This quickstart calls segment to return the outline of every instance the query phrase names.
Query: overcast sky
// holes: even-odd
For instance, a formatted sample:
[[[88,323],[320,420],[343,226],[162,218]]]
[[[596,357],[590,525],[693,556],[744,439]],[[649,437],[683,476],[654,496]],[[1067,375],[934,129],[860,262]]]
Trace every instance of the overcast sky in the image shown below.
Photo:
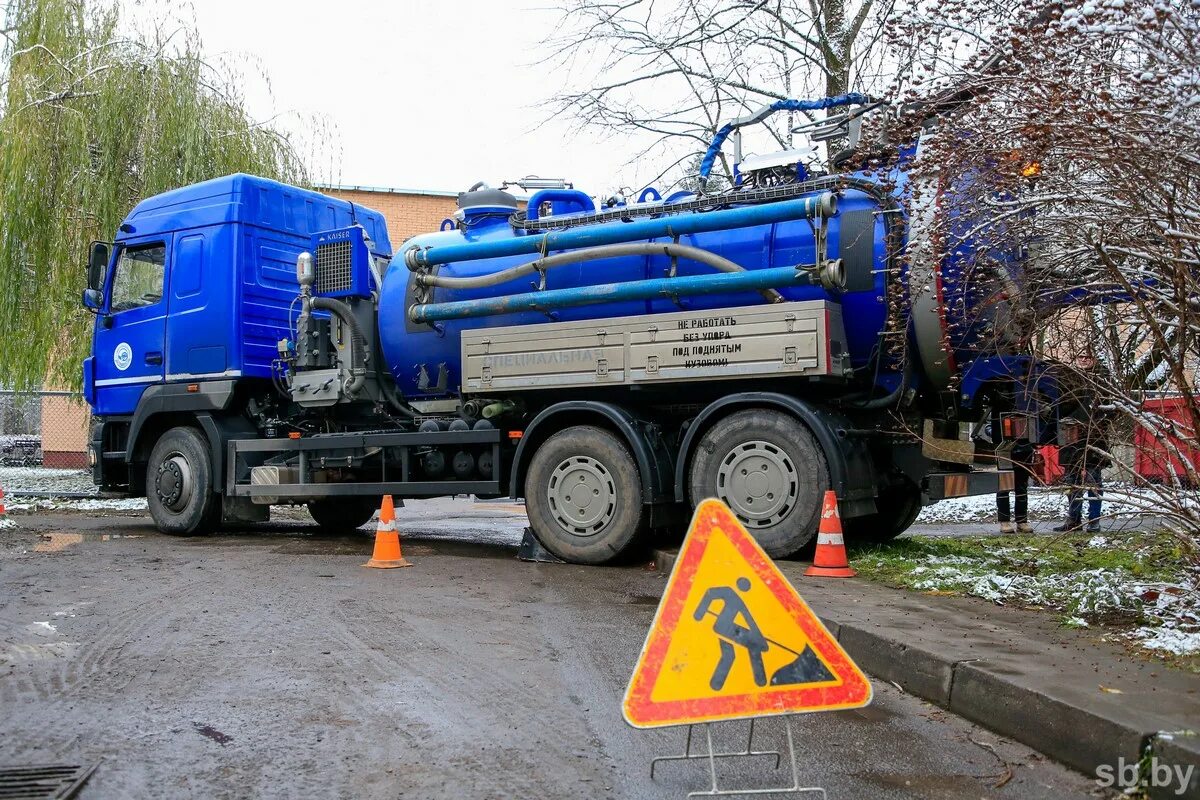
[[[572,138],[567,122],[547,121],[548,112],[537,106],[563,86],[563,76],[534,63],[548,52],[544,43],[554,30],[558,14],[528,4],[474,0],[359,0],[345,3],[305,0],[196,0],[195,13],[207,52],[251,55],[270,79],[272,100],[252,75],[246,92],[252,112],[261,119],[285,111],[327,116],[336,126],[340,148],[330,166],[318,167],[317,176],[341,184],[461,191],[480,179],[493,183],[530,174],[568,178],[594,195],[626,184],[637,189],[638,173],[650,178],[657,172],[650,163],[639,169],[626,165],[635,150],[633,143],[588,130]]]

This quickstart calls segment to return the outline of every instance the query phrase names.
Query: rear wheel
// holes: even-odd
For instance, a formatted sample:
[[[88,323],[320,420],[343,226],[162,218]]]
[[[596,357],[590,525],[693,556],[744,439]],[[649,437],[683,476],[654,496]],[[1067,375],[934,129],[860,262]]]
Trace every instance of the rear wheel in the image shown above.
[[[207,441],[197,429],[188,427],[177,427],[167,431],[153,447],[147,467],[146,491],[149,510],[158,529],[164,533],[176,535],[191,535],[210,532],[220,525],[221,500],[212,490],[211,460]]]
[[[623,442],[611,432],[592,426],[575,426],[554,434],[538,447],[530,462],[525,481],[526,508],[533,530],[544,547],[564,560],[582,564],[599,564],[618,558],[633,546],[644,529],[649,515],[643,505],[637,463]]]
[[[715,497],[725,502],[770,556],[783,557],[797,553],[815,537],[824,494],[829,487],[829,476],[824,453],[808,428],[787,414],[772,410],[755,409],[736,412],[710,428],[697,445],[690,471],[690,499],[694,508],[704,498]]]
[[[920,491],[914,487],[887,490],[876,498],[877,513],[845,520],[846,532],[850,542],[880,543],[890,541],[906,531],[912,525],[922,508]]]
[[[370,520],[378,508],[378,501],[372,496],[349,496],[345,497],[308,501],[307,505],[309,514],[325,533],[338,534],[352,533]]]

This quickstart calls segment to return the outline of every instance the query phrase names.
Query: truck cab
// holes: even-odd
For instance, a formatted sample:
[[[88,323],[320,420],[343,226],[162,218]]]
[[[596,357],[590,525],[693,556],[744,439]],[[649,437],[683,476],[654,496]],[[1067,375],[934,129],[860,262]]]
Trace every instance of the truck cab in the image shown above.
[[[299,289],[294,265],[317,231],[360,225],[377,253],[388,257],[391,249],[384,220],[377,212],[319,193],[244,174],[235,174],[167,192],[140,202],[120,226],[115,243],[93,243],[83,304],[95,315],[91,356],[83,361],[83,390],[96,418],[89,451],[95,482],[105,490],[150,496],[152,512],[156,502],[187,510],[200,467],[215,496],[202,511],[214,518],[221,513],[223,442],[231,436],[258,434],[234,397],[270,396],[279,340],[289,337],[289,309]],[[168,431],[185,429],[173,438],[204,448],[207,464],[190,464],[184,451],[160,464],[149,463],[156,446]]]

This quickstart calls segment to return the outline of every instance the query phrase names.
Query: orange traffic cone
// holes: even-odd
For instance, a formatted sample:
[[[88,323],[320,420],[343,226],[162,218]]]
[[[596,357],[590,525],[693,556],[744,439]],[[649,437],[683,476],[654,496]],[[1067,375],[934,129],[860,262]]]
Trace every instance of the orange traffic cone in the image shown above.
[[[374,568],[386,569],[412,566],[412,564],[402,556],[400,542],[395,521],[393,500],[390,495],[385,495],[382,500],[372,559],[362,566]]]
[[[844,542],[842,528],[838,511],[836,494],[832,491],[825,491],[816,548],[813,564],[805,572],[805,576],[852,577],[856,575],[856,571],[849,567]]]

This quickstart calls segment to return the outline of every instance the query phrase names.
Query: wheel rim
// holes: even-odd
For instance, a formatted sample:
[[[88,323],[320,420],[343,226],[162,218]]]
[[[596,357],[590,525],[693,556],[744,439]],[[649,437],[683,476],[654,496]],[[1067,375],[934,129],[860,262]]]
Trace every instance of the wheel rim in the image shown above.
[[[769,442],[757,440],[743,443],[732,449],[721,462],[717,474],[717,494],[744,524],[751,528],[765,528],[776,524],[786,517],[797,504],[799,489],[798,472],[790,457],[781,448]]]
[[[194,484],[191,467],[187,459],[182,453],[176,451],[167,455],[159,465],[155,485],[156,495],[163,506],[172,511],[178,512],[185,508],[192,495]]]
[[[602,530],[613,518],[616,512],[616,488],[611,472],[599,461],[589,456],[575,456],[562,461],[553,470],[549,479],[547,495],[552,515],[561,528],[578,536],[591,536]]]

